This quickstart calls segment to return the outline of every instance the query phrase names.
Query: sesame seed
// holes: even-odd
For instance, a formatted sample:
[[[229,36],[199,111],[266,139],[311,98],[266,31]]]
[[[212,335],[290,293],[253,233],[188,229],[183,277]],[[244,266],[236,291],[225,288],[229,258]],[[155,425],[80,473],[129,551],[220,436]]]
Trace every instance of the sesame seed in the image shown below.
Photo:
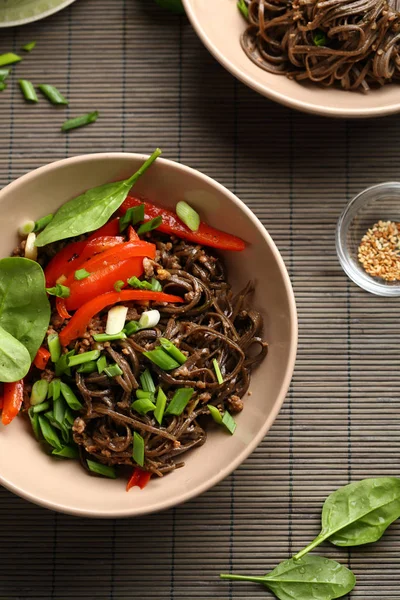
[[[400,223],[380,220],[371,227],[362,238],[358,251],[358,259],[367,273],[372,276],[381,278],[388,281],[395,281],[400,280]]]

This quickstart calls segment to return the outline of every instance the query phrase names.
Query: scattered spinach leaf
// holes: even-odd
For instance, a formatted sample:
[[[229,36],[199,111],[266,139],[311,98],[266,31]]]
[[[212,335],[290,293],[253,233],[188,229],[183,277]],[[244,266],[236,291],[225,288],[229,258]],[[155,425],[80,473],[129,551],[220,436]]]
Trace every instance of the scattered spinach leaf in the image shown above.
[[[259,582],[272,591],[279,600],[326,600],[331,600],[342,597],[353,589],[356,583],[356,578],[350,570],[333,560],[314,555],[310,555],[298,560],[290,559],[283,562],[267,575],[259,577],[232,575],[221,575],[222,579]]]
[[[41,247],[50,243],[83,234],[97,229],[104,225],[115,211],[119,208],[127,196],[130,189],[161,153],[161,150],[157,149],[131,177],[125,180],[106,184],[89,190],[80,196],[65,203],[57,212],[52,220],[42,232],[36,238],[36,246]]]
[[[392,477],[382,477],[362,480],[340,488],[329,496],[325,501],[322,512],[322,528],[320,533],[313,542],[295,556],[295,560],[300,558],[327,539],[336,546],[355,546],[378,541],[389,525],[400,517],[400,479]]]
[[[20,380],[28,373],[31,363],[31,359],[28,351],[25,346],[4,329],[0,325],[0,382],[14,382]]]
[[[43,271],[38,263],[28,259],[17,257],[0,259],[0,326],[27,348],[32,362],[35,357],[47,330],[50,318],[50,305],[45,290],[45,281]]]

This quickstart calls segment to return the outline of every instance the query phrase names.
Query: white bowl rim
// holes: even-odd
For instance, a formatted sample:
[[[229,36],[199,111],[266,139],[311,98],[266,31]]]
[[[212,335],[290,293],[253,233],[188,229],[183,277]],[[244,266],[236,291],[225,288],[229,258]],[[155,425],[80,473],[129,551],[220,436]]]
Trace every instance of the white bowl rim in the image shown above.
[[[210,177],[195,169],[168,159],[159,158],[156,160],[178,171],[183,171],[196,177],[211,185],[226,196],[232,202],[240,208],[258,230],[270,248],[280,270],[288,299],[290,327],[292,331],[292,341],[280,391],[273,408],[267,417],[263,426],[259,432],[228,466],[217,473],[207,481],[180,495],[179,500],[167,499],[154,505],[149,511],[144,507],[138,510],[133,507],[128,509],[114,509],[112,513],[107,511],[73,509],[60,503],[52,502],[43,498],[39,498],[0,476],[0,484],[17,495],[31,502],[59,512],[87,517],[106,518],[114,518],[138,516],[151,513],[151,514],[177,506],[194,498],[212,488],[239,467],[261,442],[273,424],[282,406],[289,388],[294,369],[297,351],[298,337],[298,327],[297,312],[294,294],[290,279],[283,259],[270,235],[256,216],[242,201],[225,187]],[[128,158],[144,160],[149,156],[145,154],[117,152],[91,153],[54,161],[27,173],[12,182],[0,191],[0,205],[5,192],[10,193],[19,186],[56,167],[61,167],[66,164],[73,164],[85,161],[95,161],[105,159],[124,159]]]
[[[25,25],[41,20],[50,16],[64,9],[77,0],[64,0],[64,2],[58,6],[47,10],[35,16],[12,21],[5,23],[0,22],[0,28],[8,28],[12,27]]]
[[[215,47],[204,31],[191,0],[182,0],[187,15],[192,25],[202,42],[210,52],[222,65],[226,69],[232,73],[239,80],[262,95],[283,105],[307,113],[336,118],[356,118],[358,119],[380,117],[395,114],[400,111],[400,101],[383,108],[378,107],[374,108],[356,109],[330,107],[326,108],[323,104],[314,104],[290,98],[286,95],[265,86],[254,79],[237,66]]]

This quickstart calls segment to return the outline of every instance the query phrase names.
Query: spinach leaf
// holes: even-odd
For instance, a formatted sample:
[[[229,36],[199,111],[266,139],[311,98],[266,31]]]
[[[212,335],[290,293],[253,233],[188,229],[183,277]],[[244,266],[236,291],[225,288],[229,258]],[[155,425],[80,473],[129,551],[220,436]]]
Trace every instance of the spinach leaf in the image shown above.
[[[89,190],[80,196],[65,203],[57,212],[52,220],[42,232],[37,236],[35,245],[41,247],[53,242],[80,235],[97,229],[104,225],[115,211],[121,206],[127,196],[130,189],[161,153],[161,150],[157,149],[129,179],[103,185]]]
[[[336,546],[355,546],[378,541],[389,525],[400,517],[400,479],[392,477],[381,477],[383,478],[367,479],[344,486],[330,495],[324,503],[322,514],[322,530],[312,543],[294,557],[298,559],[327,539]]]
[[[232,575],[221,575],[222,579],[251,581],[261,583],[273,592],[278,599],[285,600],[331,600],[341,597],[351,591],[356,583],[356,578],[350,570],[335,561],[314,555],[298,560],[292,558],[281,563],[272,571],[265,576],[259,577]]]
[[[25,346],[0,326],[0,382],[14,382],[20,380],[28,373],[31,363],[31,359],[28,351]]]
[[[47,330],[50,318],[50,305],[45,290],[45,281],[43,271],[38,263],[25,258],[15,257],[0,259],[0,326],[26,347],[32,361],[35,357]]]

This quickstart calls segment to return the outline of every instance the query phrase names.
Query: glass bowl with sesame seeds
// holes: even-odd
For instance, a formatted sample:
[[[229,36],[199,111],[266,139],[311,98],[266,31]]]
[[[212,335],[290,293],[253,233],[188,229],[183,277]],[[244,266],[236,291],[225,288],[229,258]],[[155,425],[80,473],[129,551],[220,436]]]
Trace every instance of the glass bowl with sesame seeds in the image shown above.
[[[400,182],[388,182],[370,187],[359,194],[346,206],[338,221],[336,233],[336,247],[339,260],[343,269],[350,279],[363,289],[371,293],[382,296],[400,296]]]

